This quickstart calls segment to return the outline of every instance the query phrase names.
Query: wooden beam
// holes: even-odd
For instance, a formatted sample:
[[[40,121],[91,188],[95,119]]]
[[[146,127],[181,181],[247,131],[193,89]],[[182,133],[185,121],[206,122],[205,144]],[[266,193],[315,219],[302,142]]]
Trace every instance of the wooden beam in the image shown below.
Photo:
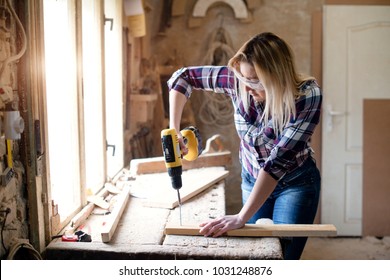
[[[117,200],[115,203],[114,208],[110,215],[107,215],[108,219],[105,223],[101,232],[101,237],[103,242],[105,243],[110,242],[111,239],[119,222],[121,216],[124,210],[126,205],[129,198],[130,191],[130,187],[125,185],[121,193],[117,195]]]
[[[192,169],[182,174],[183,186],[180,190],[182,204],[208,188],[225,179],[229,175],[229,171],[224,169],[223,167],[216,167],[212,168]],[[144,203],[143,205],[149,207],[164,208],[173,209],[179,205],[178,201],[177,192],[172,188],[170,180],[161,180],[158,185],[159,190],[154,192]],[[164,174],[164,177],[168,177],[168,174]]]
[[[183,160],[182,165],[184,170],[215,166],[226,166],[230,165],[232,161],[231,152],[229,151],[223,151],[214,153],[202,154],[197,160],[193,161],[189,161]],[[133,175],[138,175],[145,174],[167,172],[164,157],[155,157],[153,158],[147,158],[135,159],[131,160],[130,165],[130,173]]]
[[[337,235],[337,231],[334,225],[330,224],[246,224],[243,228],[231,230],[226,233],[225,236],[246,237],[316,237],[335,236]],[[165,229],[165,235],[185,235],[200,236],[203,235],[199,233],[200,227],[193,225],[167,225]]]
[[[78,227],[82,225],[88,218],[94,209],[95,208],[95,204],[93,202],[89,202],[86,206],[84,206],[82,210],[75,215],[71,220],[69,224],[67,225],[63,231],[64,234],[72,234],[76,231]],[[107,196],[108,192],[105,187],[98,192],[97,196],[103,198]]]

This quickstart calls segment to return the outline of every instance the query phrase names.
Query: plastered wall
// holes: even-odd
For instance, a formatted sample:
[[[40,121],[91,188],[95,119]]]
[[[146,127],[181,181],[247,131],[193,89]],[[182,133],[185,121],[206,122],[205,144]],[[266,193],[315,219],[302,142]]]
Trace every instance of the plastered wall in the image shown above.
[[[152,9],[147,12],[148,34],[151,43],[149,55],[156,58],[160,65],[173,65],[177,68],[182,66],[203,65],[210,46],[211,40],[217,40],[212,36],[218,28],[222,28],[231,41],[231,47],[236,51],[244,42],[257,33],[268,31],[273,32],[285,39],[291,46],[295,54],[297,66],[299,71],[311,74],[311,39],[312,13],[321,11],[324,1],[318,0],[270,0],[246,1],[254,7],[249,10],[250,17],[245,20],[236,19],[232,8],[223,3],[218,3],[210,7],[207,12],[206,17],[197,20],[195,24],[191,14],[196,0],[186,0],[185,14],[165,19],[160,17],[164,9],[162,1],[156,0],[147,1]],[[238,159],[238,140],[232,118],[230,122],[212,124],[203,122],[201,109],[205,93],[195,92],[191,98],[191,106],[194,112],[196,123],[200,130],[204,140],[216,133],[221,134],[225,147],[231,151],[233,156],[233,165],[229,168],[231,172],[227,182],[227,213],[234,213],[241,208],[240,172],[241,168]],[[197,24],[197,27],[189,27]]]

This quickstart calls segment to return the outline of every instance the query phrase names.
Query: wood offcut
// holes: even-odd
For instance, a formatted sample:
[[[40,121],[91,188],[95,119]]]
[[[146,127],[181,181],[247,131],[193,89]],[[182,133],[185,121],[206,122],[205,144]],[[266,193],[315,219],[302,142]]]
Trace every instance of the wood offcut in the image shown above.
[[[334,225],[330,224],[260,224],[247,224],[242,228],[228,231],[225,235],[227,236],[242,237],[314,237],[337,236],[337,230]],[[185,225],[181,226],[177,225],[167,225],[165,229],[165,235],[185,235],[196,236],[203,235],[199,233],[200,227],[193,225]]]
[[[180,190],[182,203],[183,203],[224,179],[229,175],[229,171],[224,169],[223,167],[213,167],[215,168],[199,169],[194,169],[183,172],[182,178],[184,186]],[[171,183],[166,173],[162,173],[159,180],[158,179],[159,184],[155,186],[154,190],[150,190],[150,196],[144,201],[144,206],[153,207],[173,209],[179,205],[176,192],[172,188]],[[154,177],[154,181],[159,178]],[[157,177],[159,174],[155,174]]]
[[[127,204],[129,198],[130,190],[129,186],[125,186],[121,193],[117,195],[117,200],[115,204],[115,206],[113,210],[109,216],[107,221],[105,221],[101,234],[102,241],[105,243],[110,242],[111,239],[114,234],[122,214]]]
[[[200,155],[196,161],[189,161],[183,160],[182,164],[183,170],[189,170],[193,169],[209,167],[214,166],[227,166],[231,165],[232,161],[231,151],[222,151],[224,152],[219,152],[204,154]],[[145,158],[135,159],[131,160],[130,165],[130,173],[134,176],[145,174],[158,173],[162,172],[165,173],[168,171],[165,165],[165,161],[164,157],[155,157],[153,158]]]

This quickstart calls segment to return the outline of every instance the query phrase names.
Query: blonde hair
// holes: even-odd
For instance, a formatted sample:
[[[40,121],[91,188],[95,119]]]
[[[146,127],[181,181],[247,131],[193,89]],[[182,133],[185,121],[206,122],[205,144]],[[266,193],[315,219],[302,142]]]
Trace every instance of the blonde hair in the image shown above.
[[[295,118],[296,114],[295,100],[302,94],[299,89],[302,84],[309,80],[313,80],[313,77],[300,75],[296,71],[293,54],[290,48],[286,42],[274,34],[269,32],[259,34],[247,41],[229,61],[228,66],[239,71],[240,62],[247,62],[253,66],[257,75],[264,87],[266,96],[265,107],[262,118],[266,125],[271,117],[274,131],[278,135],[281,133],[290,120],[291,115]],[[241,98],[247,111],[249,104],[249,95],[240,81],[240,86]]]

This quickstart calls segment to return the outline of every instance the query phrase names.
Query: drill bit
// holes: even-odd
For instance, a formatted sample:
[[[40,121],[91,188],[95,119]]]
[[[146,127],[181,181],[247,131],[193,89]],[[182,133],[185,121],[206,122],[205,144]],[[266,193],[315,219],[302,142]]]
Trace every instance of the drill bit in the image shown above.
[[[182,210],[181,212],[182,208],[181,210],[182,205],[181,201],[180,192],[178,188],[177,190],[178,198],[179,208],[180,222],[180,226],[182,226]]]

